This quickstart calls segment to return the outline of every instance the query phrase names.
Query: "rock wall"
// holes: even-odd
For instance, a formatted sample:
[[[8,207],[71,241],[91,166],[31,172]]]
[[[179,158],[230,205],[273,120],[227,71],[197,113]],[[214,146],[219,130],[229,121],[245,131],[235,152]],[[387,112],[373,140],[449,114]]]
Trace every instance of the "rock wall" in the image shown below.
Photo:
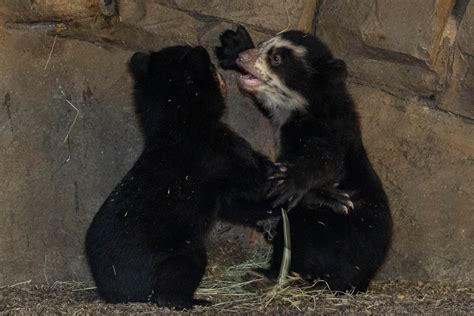
[[[376,0],[358,1],[321,1],[317,12],[316,34],[329,45],[337,57],[344,59],[349,66],[351,87],[361,115],[365,143],[389,195],[395,222],[395,234],[390,259],[381,275],[392,278],[399,277],[427,280],[450,280],[470,283],[474,282],[473,260],[474,218],[472,203],[474,196],[474,88],[474,57],[472,46],[474,39],[474,1],[428,0],[404,0],[396,1]]]
[[[244,24],[258,42],[282,30],[294,28],[312,30],[327,43],[337,56],[347,62],[350,72],[350,88],[359,107],[366,146],[388,192],[395,220],[395,235],[390,257],[378,277],[474,283],[473,215],[474,189],[474,109],[472,100],[474,96],[474,1],[416,0],[365,0],[265,1],[117,0],[66,1],[62,0],[26,1],[4,1],[0,5],[0,94],[2,105],[0,114],[0,285],[25,281],[90,280],[83,252],[83,242],[86,229],[96,211],[117,182],[131,166],[140,152],[142,145],[131,102],[131,80],[125,65],[135,50],[155,50],[165,46],[186,43],[211,48],[216,45],[219,33],[234,23]],[[225,73],[229,91],[226,121],[258,149],[272,155],[271,135],[268,123],[236,89],[234,74]],[[240,228],[227,229],[221,225],[215,234],[220,243],[237,238],[244,249],[251,248],[256,236],[253,232]]]

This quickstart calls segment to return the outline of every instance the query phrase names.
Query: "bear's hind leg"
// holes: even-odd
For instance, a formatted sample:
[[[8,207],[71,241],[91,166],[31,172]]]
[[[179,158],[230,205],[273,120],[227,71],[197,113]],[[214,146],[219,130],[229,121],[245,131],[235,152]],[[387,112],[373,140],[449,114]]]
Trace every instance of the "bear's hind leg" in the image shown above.
[[[207,257],[204,249],[199,253],[195,253],[191,255],[180,255],[171,257],[162,262],[158,267],[157,276],[153,289],[152,301],[163,307],[174,308],[180,310],[190,308],[194,305],[204,305],[209,303],[203,300],[197,300],[193,299],[193,295],[201,280],[204,274],[205,268],[207,264]]]

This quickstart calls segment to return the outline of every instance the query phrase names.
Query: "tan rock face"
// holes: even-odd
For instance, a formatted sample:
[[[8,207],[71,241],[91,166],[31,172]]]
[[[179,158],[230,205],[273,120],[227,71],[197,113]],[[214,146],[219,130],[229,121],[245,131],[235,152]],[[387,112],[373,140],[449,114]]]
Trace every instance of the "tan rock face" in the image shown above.
[[[133,164],[141,149],[141,140],[132,106],[131,83],[126,64],[132,53],[138,50],[156,50],[165,46],[181,44],[202,45],[211,50],[218,42],[218,35],[235,22],[245,24],[257,43],[284,29],[311,26],[314,9],[316,33],[349,66],[351,91],[359,107],[365,144],[390,198],[395,224],[395,233],[391,253],[379,277],[450,281],[473,284],[474,253],[472,247],[474,220],[474,165],[474,94],[474,1],[399,0],[264,1],[118,0],[110,8],[101,0],[74,1],[58,0],[35,1],[19,0],[0,3],[0,103],[0,246],[0,285],[29,280],[43,281],[64,280],[89,280],[89,275],[83,253],[83,242],[86,230],[93,216],[114,186]],[[272,136],[268,121],[256,110],[251,101],[240,94],[235,83],[236,74],[225,72],[228,90],[226,121],[257,148],[268,155],[272,154]],[[223,240],[239,238],[244,248],[250,248],[256,235],[244,229],[234,228],[224,235],[217,234],[217,244]],[[66,23],[59,28],[36,22],[52,20]],[[66,99],[80,111],[75,110]]]
[[[457,113],[470,118],[474,118],[474,2],[469,2],[458,28],[457,33],[457,39],[456,44],[453,50],[452,63],[448,69],[449,74],[446,86],[446,90],[441,101],[441,107],[451,112]]]
[[[2,108],[0,112],[0,210],[0,283],[7,284],[30,279],[46,283],[45,274],[49,281],[85,279],[89,276],[83,250],[84,234],[95,212],[115,185],[134,162],[140,150],[141,140],[135,121],[134,111],[131,105],[131,82],[125,65],[131,53],[120,49],[107,49],[85,42],[57,38],[47,69],[45,66],[54,41],[53,37],[33,32],[15,31],[7,32],[0,27],[0,66],[3,74],[0,83],[0,93]],[[79,111],[75,110],[66,100],[70,101]]]
[[[206,16],[210,19],[215,18],[219,18],[238,23],[250,24],[256,27],[278,32],[287,28],[297,28],[299,20],[303,14],[303,10],[305,6],[305,1],[301,0],[289,1],[282,0],[262,1],[247,0],[237,1],[216,0],[206,1],[206,3],[190,0],[175,0],[176,8],[202,15],[203,20]]]
[[[406,11],[410,12],[419,10],[413,4],[424,5],[418,1],[408,2],[403,6],[398,6],[398,2],[387,2],[386,8],[380,1],[364,1],[326,1],[320,6],[316,29],[317,35],[330,46],[336,56],[345,60],[353,77],[359,81],[379,86],[399,94],[403,93],[420,94],[426,96],[434,94],[440,89],[437,75],[429,66],[430,55],[432,51],[432,39],[431,28],[427,28],[424,32],[418,31],[422,25],[432,25],[425,20],[430,18],[420,15],[425,21],[414,20],[406,26]],[[395,23],[399,17],[405,21],[405,25]],[[399,29],[405,28],[404,33]]]
[[[459,45],[462,52],[469,55],[474,56],[474,3],[469,2],[459,27],[458,40]]]
[[[371,6],[366,18],[360,26],[360,32],[364,43],[369,46],[377,49],[386,50],[395,53],[404,54],[416,59],[430,63],[434,58],[439,48],[441,36],[445,25],[454,4],[452,0],[443,1],[433,0],[405,0],[399,1],[381,0],[371,1]]]
[[[353,80],[380,88],[402,97],[412,97],[430,100],[439,107],[463,116],[474,118],[472,102],[473,84],[472,73],[474,4],[469,2],[466,8],[459,8],[459,3],[455,8],[455,2],[450,0],[444,1],[392,1],[378,0],[376,1],[326,1],[319,7],[316,30],[317,34],[329,45],[336,55],[348,63]]]
[[[404,101],[373,88],[359,85],[351,85],[350,89],[358,105],[363,129],[363,138],[373,163],[381,178],[389,197],[394,220],[394,237],[390,257],[379,277],[386,278],[407,278],[411,279],[474,282],[473,257],[472,251],[474,213],[471,205],[474,198],[474,170],[473,166],[474,150],[474,125],[465,124],[445,113],[433,111],[417,102]]]
[[[351,89],[359,106],[366,145],[387,190],[393,211],[395,234],[390,258],[379,276],[431,280],[453,280],[472,283],[474,257],[472,249],[474,214],[471,206],[474,196],[474,168],[473,164],[474,150],[472,123],[474,118],[473,36],[474,2],[436,1],[341,1],[324,1],[319,9],[317,33],[339,57],[348,62],[352,83]]]
[[[99,7],[99,0],[20,0],[16,1],[3,1],[0,7],[0,15],[3,15],[8,21],[13,22],[49,21],[62,20],[70,20],[90,17],[96,15]]]

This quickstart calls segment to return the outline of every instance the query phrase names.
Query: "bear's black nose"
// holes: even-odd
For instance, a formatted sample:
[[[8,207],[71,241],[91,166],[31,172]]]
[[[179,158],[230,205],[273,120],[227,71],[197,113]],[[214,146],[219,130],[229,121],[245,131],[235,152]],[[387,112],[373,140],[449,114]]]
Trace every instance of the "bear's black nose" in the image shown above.
[[[240,62],[247,62],[251,60],[251,55],[246,51],[240,53],[238,58]]]

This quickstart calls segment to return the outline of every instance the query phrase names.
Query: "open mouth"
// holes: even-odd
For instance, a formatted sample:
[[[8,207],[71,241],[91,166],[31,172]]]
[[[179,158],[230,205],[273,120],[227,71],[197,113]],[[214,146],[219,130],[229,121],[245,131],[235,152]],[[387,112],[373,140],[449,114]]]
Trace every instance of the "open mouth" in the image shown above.
[[[241,74],[239,78],[240,82],[248,86],[256,86],[261,84],[262,82],[261,80],[252,74],[248,73],[246,74]]]
[[[242,71],[242,73],[239,78],[239,83],[244,87],[254,87],[259,85],[263,83],[263,82],[256,69],[254,69],[253,65],[245,64],[241,63],[238,59],[236,62],[239,67]]]

